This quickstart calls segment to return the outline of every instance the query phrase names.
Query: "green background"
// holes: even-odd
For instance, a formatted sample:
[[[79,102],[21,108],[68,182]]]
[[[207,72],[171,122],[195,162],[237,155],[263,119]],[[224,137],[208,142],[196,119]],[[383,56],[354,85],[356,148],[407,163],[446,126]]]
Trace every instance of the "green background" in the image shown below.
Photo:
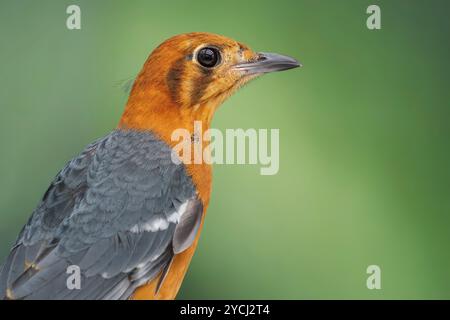
[[[226,102],[216,115],[213,125],[218,128],[280,128],[280,172],[274,176],[261,176],[256,165],[215,165],[212,199],[201,241],[179,296],[185,298],[311,299],[450,298],[450,212],[449,91],[450,59],[448,1],[312,1],[60,1],[7,1],[0,3],[0,151],[0,259],[4,259],[13,241],[57,171],[87,144],[115,128],[127,98],[118,83],[135,75],[153,48],[172,35],[193,31],[205,31],[223,34],[247,44],[257,51],[272,51],[291,55],[303,62],[304,68],[268,75],[248,85]],[[77,3],[82,9],[82,30],[69,31],[66,27],[66,6]],[[373,264],[380,265],[382,272],[382,290],[368,290],[366,286],[366,267]],[[368,31],[366,9],[369,4],[379,4],[382,12],[382,30]]]

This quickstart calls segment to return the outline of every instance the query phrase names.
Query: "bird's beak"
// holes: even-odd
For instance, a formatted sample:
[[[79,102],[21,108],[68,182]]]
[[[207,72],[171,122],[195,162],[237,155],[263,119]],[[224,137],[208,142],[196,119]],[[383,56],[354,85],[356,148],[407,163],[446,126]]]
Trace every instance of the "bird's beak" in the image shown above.
[[[244,72],[248,75],[255,74],[262,74],[266,73],[286,70],[303,66],[297,60],[291,57],[286,56],[274,53],[266,53],[260,52],[256,60],[249,62],[238,64],[234,66],[235,70]]]

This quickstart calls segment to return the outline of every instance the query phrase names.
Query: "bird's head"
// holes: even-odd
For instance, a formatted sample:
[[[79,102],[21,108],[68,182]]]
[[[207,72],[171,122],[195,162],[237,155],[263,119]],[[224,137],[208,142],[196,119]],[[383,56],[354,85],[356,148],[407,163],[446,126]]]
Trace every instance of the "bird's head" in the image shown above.
[[[248,81],[266,73],[285,70],[301,66],[295,59],[277,54],[255,52],[244,44],[223,36],[207,33],[189,33],[172,37],[164,42],[152,52],[135,81],[131,91],[127,107],[121,122],[121,126],[144,129],[155,129],[155,121],[166,119],[166,127],[184,127],[187,122],[191,123],[195,120],[202,121],[208,126],[217,107],[229,96]]]

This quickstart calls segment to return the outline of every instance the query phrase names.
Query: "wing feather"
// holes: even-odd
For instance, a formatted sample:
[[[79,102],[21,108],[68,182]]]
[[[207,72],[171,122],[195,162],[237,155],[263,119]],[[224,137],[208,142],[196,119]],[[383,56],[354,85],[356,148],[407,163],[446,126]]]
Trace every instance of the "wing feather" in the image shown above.
[[[198,227],[197,222],[202,210],[193,185],[183,166],[171,162],[171,148],[148,132],[117,130],[91,144],[78,156],[71,160],[55,178],[20,235],[0,273],[0,297],[7,298],[9,292],[15,299],[127,299],[137,287],[153,279],[167,269],[175,252],[179,253],[191,244]],[[65,270],[73,264],[81,268],[81,289],[68,290],[66,282],[68,275]],[[182,217],[187,208],[188,219]],[[177,244],[173,248],[174,236]]]

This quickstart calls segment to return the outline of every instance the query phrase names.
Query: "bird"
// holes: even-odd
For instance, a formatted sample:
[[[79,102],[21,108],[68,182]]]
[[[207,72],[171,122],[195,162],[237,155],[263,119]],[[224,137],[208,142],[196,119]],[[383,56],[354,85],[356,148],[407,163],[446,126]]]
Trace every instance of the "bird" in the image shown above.
[[[192,32],[174,36],[165,41],[151,53],[134,81],[123,113],[118,124],[110,133],[88,145],[59,171],[20,232],[0,271],[0,299],[9,300],[45,299],[72,300],[158,300],[175,299],[197,246],[211,195],[212,167],[207,162],[174,161],[172,133],[179,128],[185,129],[194,137],[194,121],[200,121],[203,132],[209,128],[215,111],[233,93],[251,80],[267,73],[286,70],[302,66],[295,58],[273,53],[256,52],[246,45],[225,36],[204,32]],[[75,266],[79,272],[79,287],[68,287],[69,268]]]

